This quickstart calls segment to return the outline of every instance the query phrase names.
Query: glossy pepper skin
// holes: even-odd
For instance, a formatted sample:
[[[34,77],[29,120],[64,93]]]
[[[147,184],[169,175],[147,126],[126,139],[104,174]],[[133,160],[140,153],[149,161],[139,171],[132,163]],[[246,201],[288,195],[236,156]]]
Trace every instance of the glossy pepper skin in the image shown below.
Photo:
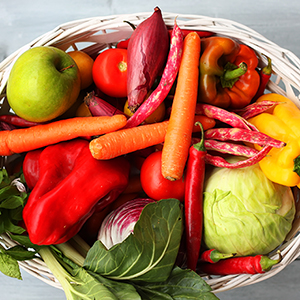
[[[128,161],[122,157],[115,159],[104,161],[94,159],[91,154],[89,148],[89,142],[83,139],[76,139],[74,140],[60,143],[46,147],[41,153],[36,153],[29,158],[24,160],[23,167],[26,182],[30,182],[33,187],[28,200],[23,211],[23,217],[29,237],[32,243],[39,245],[47,245],[64,243],[78,233],[85,222],[95,211],[102,209],[115,200],[128,184],[130,166]],[[39,169],[38,175],[30,173],[30,170]]]
[[[186,237],[187,259],[187,268],[196,271],[197,262],[199,257],[202,238],[203,218],[203,189],[205,173],[205,157],[207,152],[204,143],[204,132],[201,122],[200,124],[202,133],[202,137],[200,142],[191,146],[189,150],[189,155],[186,172],[186,179],[184,203],[185,207],[185,225]]]
[[[233,109],[242,108],[249,104],[259,88],[260,82],[260,77],[256,69],[258,65],[258,59],[254,51],[249,47],[238,43],[230,38],[222,37],[210,37],[202,39],[201,46],[202,52],[200,62],[199,101],[220,107]],[[239,65],[241,71],[231,80],[225,79],[225,74],[229,72],[233,76],[232,69],[238,69]],[[246,63],[246,68],[243,73],[242,71]]]
[[[221,260],[215,263],[206,263],[200,264],[199,269],[203,272],[212,275],[224,275],[245,274],[261,274],[266,272],[270,270],[273,266],[277,264],[281,261],[281,257],[276,260],[271,259],[267,256],[261,255],[254,256],[236,257]]]
[[[276,183],[291,187],[296,186],[300,187],[300,180],[299,171],[297,168],[300,151],[300,111],[292,101],[286,97],[275,93],[270,93],[262,96],[257,100],[258,102],[266,100],[277,102],[280,103],[274,107],[248,120],[250,122],[258,128],[258,130],[272,137],[280,140],[286,143],[286,146],[279,148],[272,148],[266,157],[259,162],[261,169],[270,180]],[[258,144],[255,148],[259,149]]]
[[[230,254],[220,252],[216,249],[209,249],[202,252],[199,259],[199,262],[203,263],[204,262],[211,263],[215,263],[223,259],[231,258],[232,257],[236,255],[236,253],[228,253]]]

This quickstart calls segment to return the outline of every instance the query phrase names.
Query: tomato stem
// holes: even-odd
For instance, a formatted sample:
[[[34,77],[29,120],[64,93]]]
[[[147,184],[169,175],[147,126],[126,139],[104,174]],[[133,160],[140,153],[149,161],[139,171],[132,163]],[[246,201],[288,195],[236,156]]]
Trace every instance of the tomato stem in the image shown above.
[[[122,61],[118,63],[118,68],[121,72],[125,72],[127,69],[127,63],[123,61]]]

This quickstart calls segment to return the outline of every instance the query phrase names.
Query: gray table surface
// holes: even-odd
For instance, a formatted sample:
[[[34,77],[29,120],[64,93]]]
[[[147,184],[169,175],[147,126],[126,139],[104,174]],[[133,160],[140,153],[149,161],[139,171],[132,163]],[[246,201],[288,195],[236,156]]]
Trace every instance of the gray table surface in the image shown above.
[[[282,47],[290,50],[300,57],[300,2],[295,0],[284,1],[274,0],[260,0],[244,1],[232,0],[228,1],[218,0],[205,0],[201,1],[191,0],[180,1],[176,0],[148,1],[142,0],[138,1],[112,0],[88,0],[84,1],[76,0],[28,1],[18,0],[8,1],[0,0],[0,61],[19,48],[39,36],[55,28],[59,25],[73,20],[96,16],[102,16],[116,14],[122,14],[138,12],[152,12],[154,7],[158,6],[166,12],[193,14],[229,19],[244,24],[255,30]],[[269,279],[262,282],[217,294],[221,300],[237,299],[260,299],[269,300],[285,299],[294,300],[299,299],[299,287],[300,261],[296,260],[281,272]],[[1,287],[0,299],[11,300],[32,300],[36,299],[51,300],[61,300],[66,299],[63,291],[52,287],[27,273],[22,270],[23,280],[21,281],[7,277],[0,273],[0,283]]]

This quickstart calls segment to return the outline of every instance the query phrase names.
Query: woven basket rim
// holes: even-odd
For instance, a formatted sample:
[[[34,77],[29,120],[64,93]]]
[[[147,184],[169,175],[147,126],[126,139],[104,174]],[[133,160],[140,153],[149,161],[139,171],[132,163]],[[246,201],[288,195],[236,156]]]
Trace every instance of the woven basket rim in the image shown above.
[[[227,19],[191,14],[183,14],[168,12],[161,12],[167,26],[173,26],[175,18],[179,27],[183,29],[204,30],[210,31],[239,40],[255,50],[260,61],[260,65],[264,65],[268,62],[262,54],[268,55],[273,61],[273,76],[267,87],[269,91],[289,97],[300,108],[299,96],[300,90],[300,59],[292,52],[277,45],[254,30],[242,24]],[[126,20],[137,25],[152,14],[152,12],[139,12],[141,13],[111,15],[86,18],[63,23],[15,51],[0,63],[0,100],[5,97],[5,92],[8,75],[15,60],[24,52],[31,47],[44,46],[54,46],[64,50],[71,48],[76,49],[81,49],[89,54],[95,54],[106,48],[115,45],[118,41],[129,37],[132,32],[131,28],[123,21]],[[266,273],[253,275],[235,275],[214,277],[202,276],[211,287],[214,293],[225,291],[259,282],[275,275],[296,259],[300,254],[300,207],[299,200],[296,202],[297,212],[292,230],[284,244],[279,247],[283,257],[281,262]],[[63,288],[41,259],[37,258],[31,261],[19,262],[20,267],[32,275],[57,288]],[[16,244],[7,234],[1,234],[0,241],[9,247]],[[3,101],[0,112],[4,113],[9,110],[8,104]],[[271,258],[278,254],[274,253]]]

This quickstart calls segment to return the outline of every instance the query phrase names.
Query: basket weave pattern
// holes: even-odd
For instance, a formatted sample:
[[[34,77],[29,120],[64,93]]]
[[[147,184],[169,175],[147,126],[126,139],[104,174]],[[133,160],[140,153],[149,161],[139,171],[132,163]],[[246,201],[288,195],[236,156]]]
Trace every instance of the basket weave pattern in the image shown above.
[[[0,113],[5,115],[10,109],[5,97],[6,83],[13,63],[20,55],[31,47],[42,46],[54,46],[64,50],[71,48],[86,51],[89,55],[94,56],[102,50],[113,46],[120,40],[127,38],[131,35],[132,29],[125,20],[137,25],[150,16],[150,12],[135,14],[115,15],[96,17],[73,21],[63,24],[39,37],[15,52],[0,63]],[[288,97],[300,108],[299,96],[300,90],[300,60],[291,52],[278,46],[255,31],[241,24],[226,19],[212,18],[204,16],[168,13],[163,13],[163,17],[167,26],[173,27],[175,18],[180,29],[205,30],[236,39],[254,49],[260,61],[260,66],[264,66],[267,62],[262,53],[272,58],[273,75],[268,85],[268,90]],[[300,237],[298,233],[300,225],[300,207],[298,193],[295,193],[297,211],[292,230],[285,241],[279,249],[283,257],[282,261],[265,274],[216,276],[212,278],[208,276],[203,277],[216,293],[259,282],[275,275],[298,257],[300,253]],[[32,275],[57,288],[63,288],[42,260],[38,258],[28,261],[20,262],[20,267]],[[17,244],[4,233],[0,238],[0,242],[9,247]],[[275,251],[272,257],[277,258]]]

